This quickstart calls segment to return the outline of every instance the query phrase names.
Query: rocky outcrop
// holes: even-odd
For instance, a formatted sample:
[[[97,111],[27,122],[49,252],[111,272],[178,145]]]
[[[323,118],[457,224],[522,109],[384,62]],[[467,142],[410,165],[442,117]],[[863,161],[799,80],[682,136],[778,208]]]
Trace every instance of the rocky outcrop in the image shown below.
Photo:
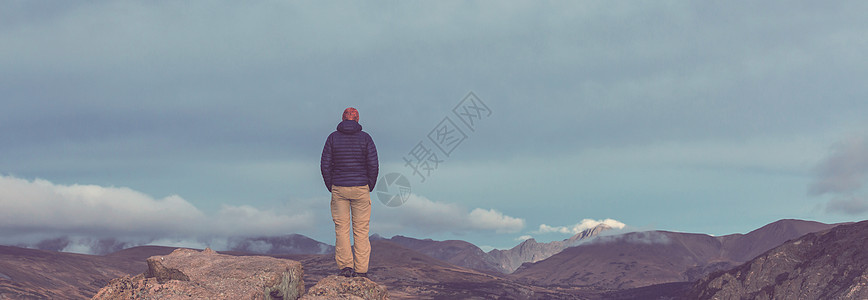
[[[734,269],[725,272],[712,275],[698,282],[692,289],[688,298],[693,299],[868,299],[868,252],[865,247],[868,243],[868,220],[854,224],[842,225],[829,230],[810,234],[777,247]]]
[[[380,285],[366,278],[354,277],[356,278],[349,278],[335,275],[331,275],[321,280],[311,288],[305,296],[300,299],[305,300],[334,299],[384,300],[389,299],[388,292],[385,286]]]
[[[128,276],[115,279],[97,293],[93,299],[297,299],[304,293],[303,270],[301,264],[292,260],[258,256],[234,256],[219,254],[209,249],[202,251],[187,249],[178,249],[167,256],[154,256],[147,259],[148,271],[133,277]]]

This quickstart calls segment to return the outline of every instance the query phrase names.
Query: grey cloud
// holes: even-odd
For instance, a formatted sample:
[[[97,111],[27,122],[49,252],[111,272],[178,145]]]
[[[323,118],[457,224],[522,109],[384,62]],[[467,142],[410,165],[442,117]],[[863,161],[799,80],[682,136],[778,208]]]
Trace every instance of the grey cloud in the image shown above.
[[[841,213],[849,215],[858,215],[863,213],[868,212],[868,199],[862,196],[841,196],[832,199],[827,203],[826,208],[827,212]]]
[[[868,138],[860,137],[852,137],[836,146],[832,154],[824,159],[816,168],[816,179],[809,189],[809,193],[816,196],[826,194],[845,194],[854,192],[861,188],[864,183],[866,174],[868,174]]]
[[[816,196],[828,195],[833,198],[826,204],[826,211],[855,215],[868,211],[868,199],[861,195],[868,171],[868,139],[863,135],[859,135],[850,138],[836,145],[830,155],[822,160],[815,168],[815,178],[808,190],[809,195]]]
[[[858,66],[820,64],[820,57],[842,57],[844,53],[867,47],[857,43],[828,48],[832,41],[816,40],[833,35],[842,41],[850,40],[850,30],[826,25],[834,8],[774,7],[789,10],[785,17],[771,18],[758,13],[766,10],[736,11],[725,6],[673,3],[640,8],[633,5],[555,4],[551,6],[523,5],[398,4],[394,7],[358,4],[349,9],[327,4],[197,5],[193,4],[92,2],[69,7],[3,31],[0,39],[8,40],[2,78],[21,83],[3,90],[12,95],[4,128],[28,129],[34,145],[51,144],[61,136],[78,141],[160,137],[154,148],[187,151],[183,159],[202,151],[229,148],[226,144],[257,144],[264,148],[301,150],[321,142],[311,132],[333,127],[333,112],[357,102],[367,103],[370,124],[390,140],[411,140],[428,130],[467,90],[476,90],[497,109],[496,126],[510,132],[534,131],[534,136],[564,144],[563,150],[594,143],[622,144],[662,139],[685,139],[714,133],[740,135],[801,127],[809,115],[839,101],[827,94],[841,89],[829,88],[822,106],[803,91],[789,91],[794,79],[812,82],[831,73],[857,75]],[[510,139],[496,132],[476,138],[497,146],[508,144]],[[421,111],[429,112],[430,122],[408,122],[404,117]],[[529,139],[498,155],[532,151]],[[555,139],[565,128],[582,128],[573,139]],[[763,96],[789,99],[782,105],[764,105]],[[17,140],[26,140],[19,130],[7,130]],[[834,81],[837,86],[849,85],[848,76]],[[226,149],[226,156],[245,152],[237,149]],[[22,8],[25,14],[36,14],[38,10]],[[851,16],[847,13],[835,17],[847,21]]]

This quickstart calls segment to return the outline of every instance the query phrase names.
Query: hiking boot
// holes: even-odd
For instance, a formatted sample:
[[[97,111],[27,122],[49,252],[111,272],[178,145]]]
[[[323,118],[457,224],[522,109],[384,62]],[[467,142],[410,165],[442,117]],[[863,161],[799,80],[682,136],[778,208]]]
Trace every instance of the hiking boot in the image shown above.
[[[348,277],[353,277],[353,276],[355,273],[353,269],[348,267],[346,267],[341,270],[339,275],[341,276]]]
[[[368,277],[367,273],[358,273],[354,272],[353,275],[353,277],[359,277],[368,278]]]

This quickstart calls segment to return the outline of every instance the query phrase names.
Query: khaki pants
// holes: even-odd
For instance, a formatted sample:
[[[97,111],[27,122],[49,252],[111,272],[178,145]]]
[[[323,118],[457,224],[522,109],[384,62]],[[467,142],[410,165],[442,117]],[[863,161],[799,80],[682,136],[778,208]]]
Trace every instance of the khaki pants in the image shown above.
[[[335,225],[336,240],[335,247],[335,259],[340,270],[347,267],[353,268],[358,273],[367,273],[371,247],[368,234],[371,209],[370,191],[368,186],[343,187],[332,185],[331,210],[332,215]],[[350,245],[350,235],[351,223],[354,243],[351,252]]]

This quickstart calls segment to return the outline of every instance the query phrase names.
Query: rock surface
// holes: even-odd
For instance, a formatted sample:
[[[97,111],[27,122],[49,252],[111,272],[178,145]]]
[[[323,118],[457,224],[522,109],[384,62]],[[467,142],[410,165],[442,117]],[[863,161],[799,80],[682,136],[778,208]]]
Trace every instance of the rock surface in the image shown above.
[[[693,299],[868,299],[868,251],[865,247],[868,243],[868,220],[858,223],[838,226],[830,230],[809,234],[801,238],[786,243],[765,253],[743,265],[731,270],[710,276],[698,282],[693,288],[688,298]]]
[[[389,299],[388,291],[385,286],[380,285],[366,278],[349,278],[335,275],[331,275],[321,280],[311,288],[305,296],[300,299],[305,300],[334,299],[347,299],[382,300]]]
[[[165,256],[154,256],[147,259],[148,269],[145,273],[132,277],[127,276],[115,279],[97,293],[93,299],[297,299],[304,293],[303,270],[300,263],[290,260],[259,256],[246,256],[242,257],[219,254],[209,249],[202,251],[187,249],[178,249]]]

